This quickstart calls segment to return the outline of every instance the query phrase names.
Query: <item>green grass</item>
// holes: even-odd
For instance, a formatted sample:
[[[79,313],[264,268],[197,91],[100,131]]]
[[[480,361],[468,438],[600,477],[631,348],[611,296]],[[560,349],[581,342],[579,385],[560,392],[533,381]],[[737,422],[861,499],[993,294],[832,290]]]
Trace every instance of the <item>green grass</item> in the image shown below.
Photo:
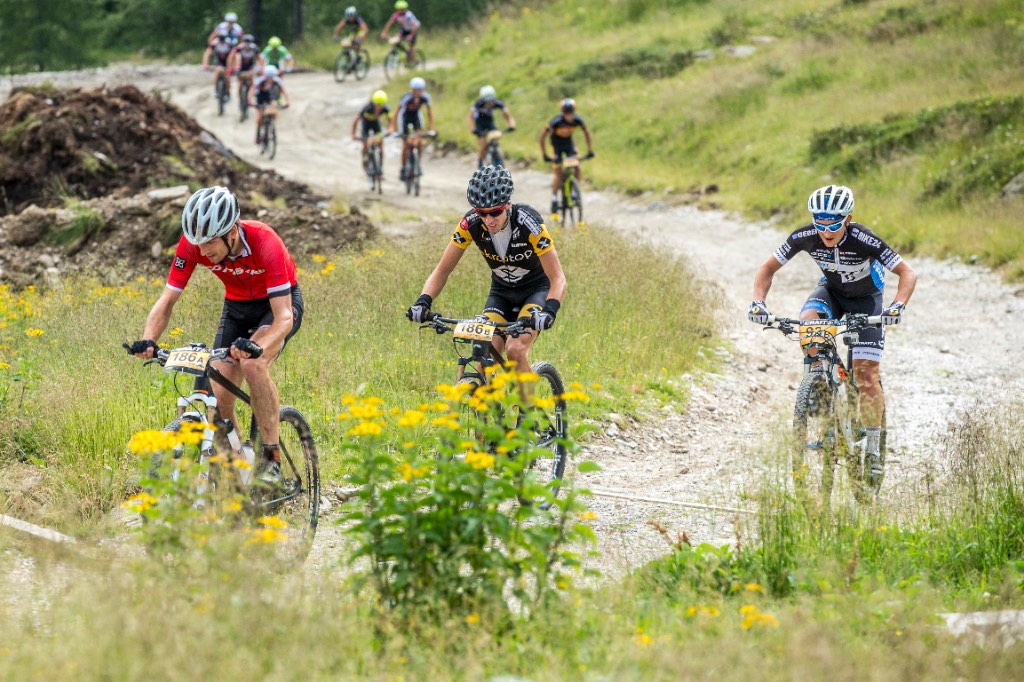
[[[138,430],[162,427],[173,418],[173,393],[166,374],[124,356],[120,343],[138,336],[150,306],[163,287],[163,279],[143,279],[115,289],[92,281],[74,281],[52,294],[31,293],[30,312],[0,339],[0,359],[15,367],[19,359],[29,362],[32,374],[15,386],[9,377],[0,376],[3,387],[26,388],[24,400],[6,407],[21,428],[0,430],[0,466],[33,458],[41,460],[45,490],[35,490],[36,504],[25,504],[29,516],[66,527],[93,522],[122,499],[125,481],[138,470],[133,456],[124,454],[126,441]],[[307,314],[302,329],[275,367],[275,378],[284,402],[298,406],[309,418],[322,449],[322,467],[328,481],[337,481],[346,468],[340,453],[346,426],[337,420],[345,395],[378,396],[390,407],[410,408],[436,398],[435,385],[454,382],[457,360],[450,338],[420,331],[403,317],[444,247],[446,236],[403,243],[386,242],[300,264]],[[574,434],[583,433],[583,418],[599,418],[608,412],[637,413],[645,406],[687,399],[686,385],[672,379],[705,366],[697,349],[715,344],[715,296],[680,263],[611,234],[583,231],[555,238],[571,287],[555,328],[538,342],[531,359],[553,361],[567,382],[579,382],[592,401],[573,407]],[[163,342],[211,342],[221,308],[222,284],[199,272],[175,310],[171,326],[181,331]],[[478,314],[488,291],[489,271],[476,253],[468,253],[434,307],[450,316]],[[20,331],[29,324],[46,332],[32,338]],[[637,272],[651,273],[639,282],[629,274]],[[636,318],[638,301],[643,301],[644,316]],[[27,455],[25,442],[35,443]]]
[[[585,169],[590,182],[632,193],[668,190],[687,197],[689,190],[717,184],[718,193],[698,199],[757,218],[778,217],[788,226],[802,219],[806,198],[815,187],[831,182],[849,184],[857,194],[857,217],[904,252],[978,259],[1013,276],[1024,268],[1024,240],[1016,226],[1024,199],[1000,197],[1000,188],[1024,169],[1019,98],[1024,82],[1024,25],[1012,0],[875,0],[871,2],[772,1],[753,4],[736,0],[675,3],[646,0],[607,3],[563,0],[503,5],[466,32],[440,43],[454,48],[455,68],[426,73],[441,135],[470,150],[474,143],[465,129],[465,114],[481,85],[491,83],[516,115],[520,131],[502,140],[507,152],[542,167],[537,139],[562,96],[573,96],[593,134],[598,158]],[[717,49],[711,59],[690,60],[695,51],[744,42],[758,47],[753,56],[736,59]],[[403,83],[388,86],[392,97],[405,90]],[[772,42],[754,42],[757,36],[771,36]]]
[[[938,614],[955,610],[1019,608],[1024,604],[1021,563],[1024,457],[1018,422],[976,415],[958,421],[944,451],[953,478],[923,490],[916,507],[857,507],[840,496],[835,517],[824,517],[785,491],[783,466],[769,466],[757,492],[761,510],[736,547],[677,546],[665,556],[623,579],[565,591],[560,598],[512,618],[504,608],[453,613],[439,621],[382,608],[350,578],[366,568],[337,566],[302,575],[269,559],[263,547],[243,545],[237,536],[215,537],[203,552],[149,558],[103,548],[82,559],[35,548],[32,591],[22,588],[25,569],[0,550],[0,568],[10,577],[0,585],[0,677],[15,680],[70,676],[77,679],[213,677],[236,679],[290,679],[299,668],[308,679],[415,679],[474,680],[509,674],[537,680],[814,679],[838,675],[844,679],[1013,679],[1024,663],[1024,643],[983,648],[952,639]],[[770,453],[769,464],[784,462],[782,451]],[[25,552],[26,546],[0,545]],[[345,558],[344,542],[335,551]]]

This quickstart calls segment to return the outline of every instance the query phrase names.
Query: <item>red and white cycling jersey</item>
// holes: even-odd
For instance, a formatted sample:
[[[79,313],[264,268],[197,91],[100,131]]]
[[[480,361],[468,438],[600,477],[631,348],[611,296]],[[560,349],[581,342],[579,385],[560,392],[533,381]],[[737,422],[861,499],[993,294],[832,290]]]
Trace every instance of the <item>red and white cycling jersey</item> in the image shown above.
[[[242,220],[240,232],[244,250],[234,259],[226,259],[217,265],[201,255],[199,247],[188,242],[183,236],[180,240],[168,276],[167,286],[178,291],[184,290],[196,266],[201,265],[211,270],[225,285],[225,299],[237,301],[248,301],[288,295],[297,283],[295,263],[281,239],[271,227],[261,222]]]

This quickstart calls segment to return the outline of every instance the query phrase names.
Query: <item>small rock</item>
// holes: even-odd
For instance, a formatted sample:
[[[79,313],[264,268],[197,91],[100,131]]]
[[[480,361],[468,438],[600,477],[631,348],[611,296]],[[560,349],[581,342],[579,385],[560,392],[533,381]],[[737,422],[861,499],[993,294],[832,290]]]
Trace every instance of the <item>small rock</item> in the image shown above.
[[[191,194],[187,185],[179,185],[172,187],[155,189],[148,192],[147,196],[154,200],[161,202],[168,201]]]
[[[725,52],[730,55],[735,57],[742,58],[748,57],[754,54],[757,48],[751,45],[737,45],[735,46],[729,46],[723,49]]]
[[[157,259],[161,256],[163,249],[161,242],[155,241],[151,246],[150,252],[152,258]]]

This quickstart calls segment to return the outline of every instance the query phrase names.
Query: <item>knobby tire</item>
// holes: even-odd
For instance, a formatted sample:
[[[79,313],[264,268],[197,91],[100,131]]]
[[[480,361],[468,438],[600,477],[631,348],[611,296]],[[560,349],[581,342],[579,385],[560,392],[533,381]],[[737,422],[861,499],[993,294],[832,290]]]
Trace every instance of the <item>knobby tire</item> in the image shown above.
[[[532,371],[540,377],[535,386],[534,398],[555,398],[555,406],[551,409],[543,411],[536,407],[530,408],[537,418],[531,446],[550,450],[550,458],[546,455],[532,460],[524,474],[534,476],[547,486],[552,496],[556,498],[560,491],[568,456],[567,440],[568,434],[567,405],[561,397],[565,391],[563,380],[555,367],[546,361],[533,364]],[[520,494],[519,499],[522,505],[532,505],[532,500]]]
[[[837,412],[833,403],[833,397],[827,378],[820,373],[808,372],[803,376],[796,398],[793,424],[795,441],[792,465],[794,483],[798,491],[808,489],[812,472],[820,465],[820,489],[822,501],[826,507],[830,506],[836,467],[841,450],[840,431]]]

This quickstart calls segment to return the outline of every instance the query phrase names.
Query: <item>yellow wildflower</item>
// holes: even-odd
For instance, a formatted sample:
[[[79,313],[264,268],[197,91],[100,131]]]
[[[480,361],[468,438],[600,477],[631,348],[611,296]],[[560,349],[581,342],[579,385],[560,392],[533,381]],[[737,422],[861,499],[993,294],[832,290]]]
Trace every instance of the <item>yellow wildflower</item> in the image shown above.
[[[596,513],[592,511],[588,510],[588,511],[578,514],[578,518],[581,520],[588,520],[597,519],[598,517]]]
[[[413,427],[426,423],[426,417],[424,412],[417,410],[407,410],[398,421],[398,425],[402,427]]]
[[[494,459],[493,455],[472,450],[467,452],[465,461],[471,465],[475,469],[480,469],[493,467]]]
[[[182,334],[183,334],[183,329],[179,326],[180,327],[175,327],[175,328],[168,332],[169,336],[178,336]]]
[[[141,492],[124,501],[121,506],[138,513],[143,513],[152,507],[158,501],[153,496],[146,492]]]
[[[319,254],[311,254],[311,260],[316,263],[322,263],[326,261],[326,256]]]
[[[382,423],[376,421],[364,420],[359,423],[347,432],[349,436],[376,436],[381,434],[383,429]]]
[[[128,446],[131,451],[137,454],[149,454],[172,450],[178,442],[177,435],[172,432],[153,430],[148,430],[139,432],[133,435]]]
[[[459,429],[460,425],[455,415],[451,414],[448,414],[435,419],[430,423],[433,425],[449,429],[454,431]]]
[[[476,624],[481,620],[478,614],[474,612],[466,616],[465,621],[468,624]]]
[[[403,479],[407,482],[423,477],[429,473],[429,468],[425,466],[415,467],[408,463],[403,463],[398,469]]]
[[[10,369],[10,364],[0,361],[0,369]]]
[[[747,583],[744,588],[746,591],[763,593],[763,589],[762,586],[756,583]]]
[[[25,330],[25,334],[30,337],[37,337],[42,335],[46,332],[44,330],[35,328],[29,328]]]
[[[266,527],[280,529],[288,527],[288,523],[274,514],[273,516],[263,516],[259,517],[258,522]]]
[[[334,262],[327,262],[322,269],[320,273],[322,276],[326,276],[330,274],[335,270],[335,266]]]
[[[535,397],[533,400],[533,405],[541,409],[554,409],[557,400],[553,397]]]
[[[250,536],[245,545],[264,544],[269,544],[279,542],[287,541],[286,535],[273,528],[261,528],[250,532]]]

